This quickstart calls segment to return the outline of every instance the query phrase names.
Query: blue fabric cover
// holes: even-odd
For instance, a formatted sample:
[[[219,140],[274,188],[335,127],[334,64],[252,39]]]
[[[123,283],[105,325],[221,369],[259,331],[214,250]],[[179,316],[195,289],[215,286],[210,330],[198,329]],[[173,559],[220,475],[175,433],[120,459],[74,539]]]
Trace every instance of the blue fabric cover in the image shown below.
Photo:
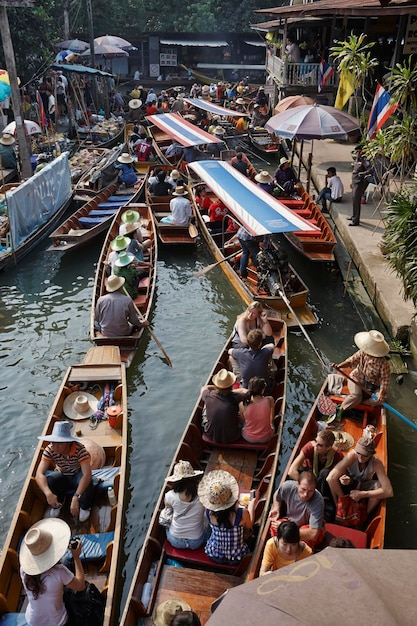
[[[98,208],[101,209],[109,209],[111,208],[115,210],[119,207],[126,203],[122,201],[118,201],[116,202],[102,202],[98,204]]]
[[[96,484],[96,488],[102,490],[106,490],[114,485],[114,479],[116,475],[120,471],[120,467],[104,467],[104,468],[92,470],[93,479]]]
[[[92,217],[94,218],[86,217],[80,217],[79,219],[79,223],[83,226],[90,228],[100,223],[106,219],[107,219],[107,216],[103,216],[101,217]]]
[[[25,617],[25,613],[7,613],[0,618],[0,622],[1,626],[28,626]]]
[[[110,196],[107,200],[107,202],[114,202],[123,203],[127,202],[132,199],[132,195],[121,195],[119,196]]]
[[[106,217],[114,215],[117,211],[119,207],[115,207],[111,209],[94,209],[89,212],[89,216],[92,217],[102,216],[106,216]]]

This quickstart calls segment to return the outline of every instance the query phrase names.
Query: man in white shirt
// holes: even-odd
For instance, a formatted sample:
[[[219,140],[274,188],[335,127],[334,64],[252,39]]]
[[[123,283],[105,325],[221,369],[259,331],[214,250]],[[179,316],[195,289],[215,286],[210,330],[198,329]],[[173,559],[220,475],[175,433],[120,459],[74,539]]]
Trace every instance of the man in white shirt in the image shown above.
[[[170,202],[171,215],[164,217],[161,221],[165,223],[170,223],[175,225],[188,226],[190,223],[190,219],[192,215],[191,203],[186,196],[188,192],[183,186],[177,186],[175,191],[171,194],[175,196]]]
[[[326,184],[324,188],[320,191],[317,197],[317,202],[321,202],[323,212],[328,212],[327,205],[327,200],[333,203],[342,201],[344,191],[343,184],[339,176],[336,175],[336,170],[333,166],[327,169],[326,180]]]

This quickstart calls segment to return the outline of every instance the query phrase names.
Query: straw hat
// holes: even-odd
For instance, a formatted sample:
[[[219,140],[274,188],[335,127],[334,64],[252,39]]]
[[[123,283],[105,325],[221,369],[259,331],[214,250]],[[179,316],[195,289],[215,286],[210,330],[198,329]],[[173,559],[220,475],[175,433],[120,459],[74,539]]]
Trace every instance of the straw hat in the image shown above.
[[[389,351],[389,346],[385,340],[383,334],[376,330],[371,330],[368,332],[360,332],[354,335],[354,341],[358,348],[370,356],[379,357],[384,357],[388,355]]]
[[[119,251],[124,250],[128,247],[131,242],[129,238],[122,235],[117,235],[116,238],[112,240],[110,244],[110,248],[115,251]]]
[[[141,228],[141,224],[138,222],[131,222],[133,223],[129,223],[121,225],[119,229],[119,235],[127,235]]]
[[[204,473],[202,470],[194,470],[190,462],[181,460],[175,464],[173,474],[165,479],[166,482],[177,482],[184,479],[189,478],[193,478],[200,475]]]
[[[181,176],[178,170],[177,169],[173,169],[170,176],[173,180],[178,180],[180,177]]]
[[[133,162],[134,160],[129,153],[122,153],[117,159],[118,162],[125,164],[129,164]]]
[[[133,109],[137,109],[141,107],[142,106],[142,102],[140,99],[134,98],[128,102],[128,104],[129,108]]]
[[[226,131],[225,130],[223,127],[219,126],[218,126],[214,128],[213,133],[215,135],[224,135]]]
[[[184,186],[177,186],[175,190],[172,193],[173,196],[183,196],[188,194],[187,188],[186,190]]]
[[[58,443],[67,443],[79,440],[71,435],[72,424],[67,421],[59,421],[54,424],[53,428],[52,435],[38,436],[38,440]],[[64,405],[65,407],[65,400]]]
[[[354,444],[354,439],[352,435],[344,431],[334,431],[335,439],[334,445],[340,450],[345,451],[350,449]]]
[[[135,256],[132,254],[125,251],[122,251],[119,255],[118,259],[114,262],[117,267],[124,267],[128,265],[135,260]]]
[[[157,606],[155,611],[154,622],[155,626],[168,626],[175,615],[179,612],[186,611],[190,611],[191,608],[186,602],[179,598],[175,598],[166,601]]]
[[[27,532],[21,544],[19,556],[21,566],[24,572],[29,575],[33,575],[42,574],[57,564],[68,548],[71,532],[69,525],[63,520],[56,518],[47,518],[36,522]]]
[[[1,138],[0,141],[1,144],[6,145],[11,145],[15,143],[15,139],[12,135],[8,133],[4,133]]]
[[[63,408],[65,415],[72,420],[79,420],[86,419],[92,416],[97,409],[98,401],[94,395],[84,392],[81,393],[77,392],[73,392],[66,397],[64,401]]]
[[[113,274],[108,277],[106,285],[106,290],[109,294],[110,293],[117,291],[123,286],[125,282],[125,278],[123,277],[117,276]]]
[[[203,477],[198,487],[198,497],[205,508],[214,511],[226,510],[235,504],[239,496],[239,487],[237,481],[229,472],[222,470],[213,470]]]
[[[363,436],[358,439],[355,447],[355,451],[365,456],[375,455],[375,445],[374,440],[370,437]]]
[[[121,221],[124,223],[128,223],[135,222],[139,221],[140,216],[138,212],[133,210],[128,210],[123,213],[121,217]]]
[[[285,164],[289,162],[289,161],[286,157],[282,157],[280,160],[279,165],[280,167]]]
[[[236,99],[236,104],[243,105],[245,104],[245,100],[241,97],[240,97]]]
[[[273,177],[266,171],[262,171],[256,175],[255,178],[256,181],[265,184],[270,183],[273,181]]]
[[[226,370],[228,369],[222,368],[217,374],[213,376],[212,381],[215,386],[222,389],[226,389],[232,387],[236,380],[236,376],[233,372]]]

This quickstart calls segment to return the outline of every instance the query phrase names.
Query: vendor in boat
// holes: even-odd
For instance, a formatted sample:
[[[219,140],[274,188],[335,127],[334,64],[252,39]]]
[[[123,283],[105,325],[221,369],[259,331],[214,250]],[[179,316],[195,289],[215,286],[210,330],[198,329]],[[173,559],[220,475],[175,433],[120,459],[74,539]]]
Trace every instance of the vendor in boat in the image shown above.
[[[253,528],[255,499],[249,501],[248,509],[239,505],[239,486],[236,480],[230,473],[223,470],[213,470],[203,477],[198,487],[198,496],[201,502],[206,509],[206,515],[211,531],[210,536],[206,544],[205,551],[208,556],[216,562],[224,564],[234,564],[239,562],[250,550],[244,539],[245,532]]]
[[[25,612],[25,624],[32,626],[41,626],[47,623],[53,625],[68,624],[68,615],[63,598],[64,586],[76,592],[84,591],[85,585],[85,579],[83,567],[80,557],[82,550],[82,543],[79,539],[75,548],[70,544],[71,530],[69,526],[63,519],[42,519],[31,526],[25,535],[21,543],[19,555],[20,565],[20,574],[27,599],[27,606]],[[69,548],[74,564],[74,572],[70,571],[60,560]]]
[[[212,377],[213,384],[201,387],[201,393],[202,399],[205,404],[205,411],[203,421],[203,428],[208,437],[213,441],[220,443],[231,443],[239,438],[241,433],[242,421],[239,412],[239,404],[246,392],[246,389],[233,389],[236,379],[236,375],[224,368]]]
[[[192,215],[191,203],[187,197],[188,193],[187,189],[183,186],[178,185],[172,194],[173,198],[170,202],[170,207],[171,215],[162,218],[161,222],[181,226],[189,226]]]
[[[251,119],[251,126],[254,128],[259,128],[264,127],[266,122],[268,118],[267,115],[265,115],[263,106],[262,108],[257,102],[254,106]]]
[[[231,164],[233,167],[244,175],[248,177],[249,176],[248,167],[248,161],[246,155],[245,155],[241,152],[237,152],[235,156],[231,159]]]
[[[122,153],[117,159],[118,163],[114,165],[115,169],[119,170],[119,179],[125,187],[131,187],[136,184],[138,179],[133,166],[133,159],[129,153]]]
[[[248,347],[248,334],[250,331],[259,328],[262,332],[262,341],[263,345],[270,343],[274,343],[273,332],[266,313],[261,302],[257,301],[253,301],[242,314],[238,315],[234,328],[234,335],[232,339],[232,348],[244,347]]]
[[[269,194],[273,195],[272,194],[274,189],[274,180],[272,176],[266,171],[262,171],[255,176],[255,180],[258,186]]]
[[[89,519],[94,493],[91,470],[90,454],[80,440],[71,435],[72,424],[68,421],[59,421],[54,424],[51,435],[39,436],[39,440],[49,442],[43,453],[35,475],[36,483],[44,494],[50,509],[49,517],[59,517],[67,492],[72,493],[70,505],[70,513],[82,523]],[[80,414],[92,415],[97,405],[96,399],[90,394],[81,394],[75,393],[74,397],[68,396],[64,402],[64,412],[70,419]],[[86,404],[86,410],[81,411]]]
[[[323,536],[324,520],[324,502],[323,497],[317,489],[317,479],[312,471],[308,470],[301,473],[298,478],[298,481],[290,480],[283,482],[273,496],[273,502],[270,513],[271,523],[271,533],[276,534],[278,528],[281,523],[289,519],[295,522],[300,529],[300,538],[308,543],[312,547],[320,542]]]
[[[282,157],[280,160],[279,166],[275,172],[274,179],[279,189],[280,187],[285,194],[292,195],[295,191],[295,186],[298,182],[289,160],[285,157]]]
[[[134,304],[131,298],[122,292],[126,280],[122,277],[113,274],[108,277],[106,284],[106,289],[107,293],[99,298],[96,304],[95,311],[95,319],[94,326],[103,336],[108,337],[130,336],[140,328],[148,325],[148,321],[140,319],[135,309]]]
[[[375,443],[373,437],[368,434],[358,439],[354,450],[349,451],[346,455],[332,470],[327,478],[336,506],[339,498],[348,493],[355,502],[363,499],[367,500],[368,516],[381,500],[393,497],[393,491],[391,483],[387,475],[382,461],[376,457]]]
[[[296,523],[292,521],[283,521],[279,526],[277,532],[277,536],[269,539],[265,546],[259,575],[262,576],[269,572],[274,571],[310,556],[313,550],[305,542],[300,540],[300,531]]]
[[[223,140],[222,142],[210,143],[207,144],[206,149],[209,155],[214,158],[220,158],[220,153],[228,148],[227,147]],[[220,126],[216,126],[213,132],[213,136],[219,139],[223,139],[226,132],[224,128]]]
[[[0,153],[1,167],[4,169],[17,169],[17,158],[14,146],[15,146],[15,139],[12,135],[8,133],[4,133],[0,139]]]
[[[247,338],[248,345],[238,348],[233,348],[229,349],[228,353],[232,360],[234,366],[233,369],[238,376],[243,387],[248,388],[249,382],[253,377],[259,377],[266,380],[269,380],[269,367],[275,347],[274,341],[263,346],[263,341],[264,337],[262,331],[258,328],[248,331]]]
[[[359,350],[350,357],[337,365],[330,364],[337,369],[354,368],[349,377],[358,382],[357,386],[353,380],[347,380],[349,393],[344,399],[337,412],[337,419],[340,420],[344,411],[355,407],[362,403],[373,406],[380,405],[385,401],[390,381],[390,368],[388,359],[389,347],[382,333],[376,330],[371,330],[357,333],[354,337],[354,341]],[[377,398],[371,397],[373,393]]]
[[[144,116],[142,109],[142,101],[137,98],[132,98],[128,103],[129,110],[127,118],[127,122],[136,124],[143,120]]]

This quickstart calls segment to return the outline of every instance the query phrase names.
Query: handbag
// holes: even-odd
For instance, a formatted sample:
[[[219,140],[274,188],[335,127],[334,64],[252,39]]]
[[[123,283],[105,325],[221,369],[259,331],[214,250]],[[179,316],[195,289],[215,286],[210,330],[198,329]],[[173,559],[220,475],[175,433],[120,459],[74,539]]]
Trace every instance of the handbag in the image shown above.
[[[163,526],[163,527],[167,528],[171,525],[173,517],[173,509],[170,507],[164,507],[161,511],[159,517],[159,525]]]
[[[356,502],[348,494],[338,498],[335,520],[337,524],[348,527],[355,528],[360,528],[366,521],[368,516],[366,499],[362,499]]]
[[[102,626],[104,619],[105,601],[99,590],[93,583],[86,581],[84,590],[77,592],[64,586],[64,602],[68,615],[67,626]]]

